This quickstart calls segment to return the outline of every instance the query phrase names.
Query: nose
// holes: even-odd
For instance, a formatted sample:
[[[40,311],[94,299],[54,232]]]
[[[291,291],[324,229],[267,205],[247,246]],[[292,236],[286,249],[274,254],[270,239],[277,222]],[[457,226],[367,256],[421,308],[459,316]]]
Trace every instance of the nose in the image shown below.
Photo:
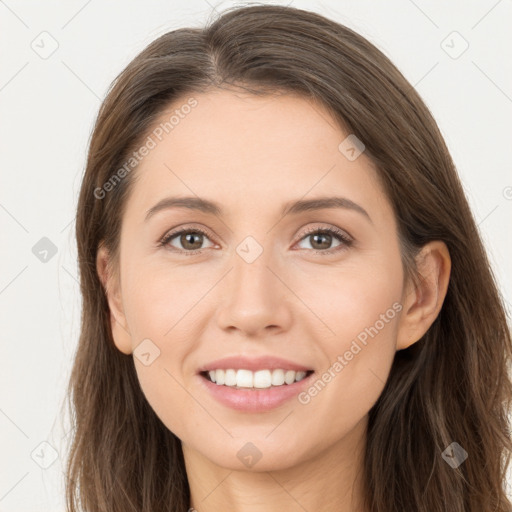
[[[258,337],[267,336],[272,332],[276,334],[289,329],[292,321],[292,306],[293,294],[285,284],[286,280],[279,271],[270,267],[271,263],[264,252],[254,261],[249,263],[236,254],[233,261],[233,267],[226,277],[221,292],[225,297],[217,311],[216,316],[217,323],[220,328],[227,331],[237,331],[247,337]]]

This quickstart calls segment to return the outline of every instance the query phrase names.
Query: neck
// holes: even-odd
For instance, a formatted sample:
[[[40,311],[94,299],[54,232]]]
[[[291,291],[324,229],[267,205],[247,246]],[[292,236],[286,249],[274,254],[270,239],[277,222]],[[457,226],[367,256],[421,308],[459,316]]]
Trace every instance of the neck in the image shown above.
[[[221,510],[228,512],[300,512],[318,510],[329,512],[364,512],[360,505],[363,494],[362,469],[366,436],[367,416],[350,433],[326,450],[291,467],[282,467],[269,471],[240,471],[220,467],[187,445],[182,445],[190,490],[192,511],[203,512],[211,512]]]

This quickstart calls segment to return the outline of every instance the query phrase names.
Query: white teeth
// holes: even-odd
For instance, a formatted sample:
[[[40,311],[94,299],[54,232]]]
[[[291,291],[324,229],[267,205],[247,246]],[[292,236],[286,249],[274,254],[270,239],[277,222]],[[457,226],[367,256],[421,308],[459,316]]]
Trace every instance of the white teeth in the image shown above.
[[[215,373],[215,382],[219,385],[224,385],[225,383],[225,371],[221,369],[222,370],[216,370]]]
[[[248,388],[253,387],[253,372],[246,370],[241,369],[236,372],[236,385],[239,387],[244,387]],[[226,385],[230,385],[228,384],[226,383]]]
[[[297,373],[296,371],[295,381],[299,381],[303,379],[306,375],[306,372],[304,371],[298,371]]]
[[[237,385],[237,375],[234,369],[227,369],[225,372],[225,380],[224,384],[228,386],[233,386]]]
[[[272,385],[276,386],[283,385],[285,381],[284,370],[279,369],[272,371],[272,382],[271,380]]]
[[[271,385],[272,378],[270,370],[263,370],[259,371],[254,372],[254,386],[252,387],[259,388],[269,388]]]
[[[280,386],[285,384],[289,385],[295,382],[300,381],[305,378],[307,372],[303,371],[298,371],[278,369],[272,370],[261,370],[254,372],[244,369],[218,369],[218,370],[209,370],[208,375],[211,381],[219,385],[225,385],[230,387],[247,388],[253,388],[264,389],[273,386]]]
[[[288,370],[285,374],[285,383],[288,384],[292,384],[295,380],[296,371]]]

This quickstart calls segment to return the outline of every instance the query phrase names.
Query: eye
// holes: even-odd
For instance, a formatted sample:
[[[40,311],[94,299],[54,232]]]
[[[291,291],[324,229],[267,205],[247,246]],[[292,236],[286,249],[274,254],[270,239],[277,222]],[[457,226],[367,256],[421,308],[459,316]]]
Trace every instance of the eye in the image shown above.
[[[190,255],[201,253],[202,246],[205,237],[209,239],[209,234],[205,231],[199,228],[187,228],[176,231],[167,234],[160,240],[159,245],[165,247],[169,246],[178,251]],[[171,240],[177,238],[181,247],[176,247],[171,244]]]
[[[315,227],[310,229],[301,237],[299,243],[307,239],[310,243],[311,249],[318,253],[328,255],[351,246],[353,241],[346,233],[339,229],[334,227],[321,228]],[[172,231],[168,233],[159,241],[158,245],[164,247],[169,247],[173,250],[189,255],[199,254],[202,252],[204,239],[210,239],[210,234],[206,231],[200,228],[184,228],[177,231]],[[182,247],[177,247],[171,243],[175,238]],[[339,242],[337,246],[330,247],[334,239]]]
[[[323,254],[331,254],[334,252],[350,247],[353,241],[348,235],[341,230],[333,227],[321,228],[316,227],[309,229],[300,241],[307,240],[310,242],[311,249]],[[339,244],[333,248],[329,247],[332,243],[333,239],[338,240]]]

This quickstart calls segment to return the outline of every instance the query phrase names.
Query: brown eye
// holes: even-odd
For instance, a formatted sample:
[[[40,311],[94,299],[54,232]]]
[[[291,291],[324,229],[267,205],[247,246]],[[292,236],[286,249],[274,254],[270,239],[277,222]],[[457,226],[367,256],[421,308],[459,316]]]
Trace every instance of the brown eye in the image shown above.
[[[324,233],[316,233],[318,234],[309,235],[309,239],[313,249],[329,249],[332,243],[334,237],[332,235]]]
[[[160,245],[170,247],[179,251],[195,254],[201,251],[205,238],[208,239],[207,233],[199,229],[195,228],[196,229],[185,229],[167,234],[160,243]],[[177,247],[170,242],[176,238],[181,247]]]
[[[195,250],[200,249],[203,243],[203,236],[205,236],[200,233],[194,232],[188,232],[190,233],[181,234],[179,238],[180,243],[181,243],[183,248],[186,249]]]
[[[325,253],[331,253],[335,251],[340,250],[349,246],[352,244],[352,240],[343,232],[335,228],[330,227],[328,228],[317,228],[309,231],[302,237],[301,241],[305,240],[309,241],[312,250],[314,250]],[[340,242],[332,248],[332,243],[336,241]]]

